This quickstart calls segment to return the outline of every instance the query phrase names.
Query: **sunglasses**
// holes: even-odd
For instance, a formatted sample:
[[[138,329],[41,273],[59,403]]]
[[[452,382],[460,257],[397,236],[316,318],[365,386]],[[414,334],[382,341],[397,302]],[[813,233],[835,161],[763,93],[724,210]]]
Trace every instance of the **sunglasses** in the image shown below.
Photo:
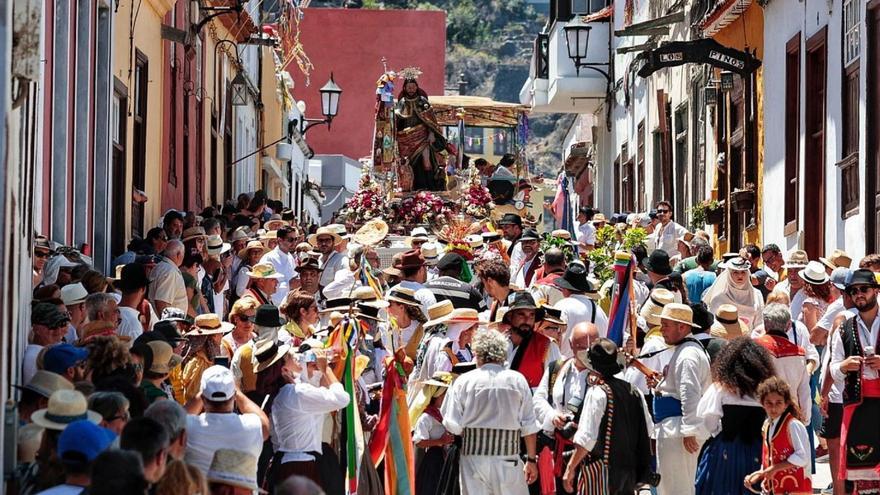
[[[851,296],[858,294],[865,294],[874,289],[870,286],[857,286],[846,289],[846,293]]]
[[[235,316],[242,322],[250,322],[254,320],[255,319],[255,315],[239,314]]]
[[[141,363],[133,363],[132,365],[132,369],[136,372],[142,372],[144,369],[144,365]]]
[[[670,212],[670,210],[666,209],[658,209],[657,212],[659,214],[665,214]]]

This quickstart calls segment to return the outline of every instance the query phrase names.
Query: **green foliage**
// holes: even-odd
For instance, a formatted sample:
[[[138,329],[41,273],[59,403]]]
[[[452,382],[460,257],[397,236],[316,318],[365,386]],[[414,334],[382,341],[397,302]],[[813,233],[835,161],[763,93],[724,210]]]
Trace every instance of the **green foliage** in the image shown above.
[[[616,228],[610,225],[606,225],[597,231],[596,235],[597,241],[597,247],[589,252],[587,256],[591,264],[592,270],[595,276],[600,282],[600,286],[613,277],[614,252],[620,250],[629,252],[637,246],[644,244],[647,234],[645,229],[638,227],[630,227],[620,236]]]
[[[473,0],[461,0],[450,6],[447,12],[447,43],[460,44],[471,47],[482,43],[488,39],[491,32],[490,25],[484,21],[478,8]]]
[[[704,200],[692,206],[689,210],[692,219],[691,222],[691,226],[692,230],[703,229],[707,222],[708,212],[716,210],[722,207],[720,202],[714,199],[710,200]]]

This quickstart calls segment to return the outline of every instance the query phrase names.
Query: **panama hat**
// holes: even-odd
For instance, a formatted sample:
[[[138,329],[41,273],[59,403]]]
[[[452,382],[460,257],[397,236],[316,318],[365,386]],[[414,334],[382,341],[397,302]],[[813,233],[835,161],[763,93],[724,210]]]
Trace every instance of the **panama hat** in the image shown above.
[[[430,242],[426,242],[420,247],[420,251],[425,260],[425,264],[429,266],[433,266],[437,264],[438,260],[438,245],[434,243]]]
[[[455,308],[447,321],[449,323],[471,323],[476,324],[480,323],[479,314],[476,309],[468,308]]]
[[[198,226],[187,228],[182,234],[182,238],[183,242],[185,242],[199,238],[203,238],[207,235],[203,227]]]
[[[237,254],[238,254],[239,258],[244,259],[248,256],[249,252],[253,250],[260,250],[260,256],[270,251],[263,245],[262,241],[256,240],[250,240],[243,249],[239,250]]]
[[[783,267],[786,268],[802,268],[806,267],[809,262],[809,258],[807,253],[803,250],[795,250],[790,253],[786,262]]]
[[[317,231],[313,234],[308,237],[308,241],[313,247],[317,247],[317,241],[318,237],[323,236],[329,236],[333,238],[333,242],[334,246],[335,246],[341,243],[343,239],[336,231],[335,229],[330,226],[325,226],[317,229]]]
[[[815,261],[810,261],[804,269],[799,274],[800,278],[812,285],[822,285],[829,281],[829,277],[822,263]]]
[[[465,237],[465,242],[473,249],[481,249],[484,245],[484,240],[482,234],[472,234]]]
[[[595,213],[593,216],[592,221],[594,224],[599,223],[605,223],[608,221],[607,220],[603,213]]]
[[[231,250],[231,244],[224,242],[220,235],[212,235],[207,237],[206,247],[209,255],[214,256],[221,256]]]
[[[265,490],[259,488],[256,477],[258,459],[247,452],[238,450],[222,448],[215,451],[206,477],[209,482],[237,487],[266,494]]]
[[[274,240],[278,238],[277,235],[277,230],[273,230],[269,231],[262,230],[257,232],[259,233],[258,238],[258,239],[262,241],[269,240]]]
[[[182,357],[173,353],[173,347],[167,342],[163,340],[154,340],[146,343],[151,349],[153,358],[151,366],[148,371],[160,374],[165,374],[169,373],[182,362]]]
[[[852,263],[852,258],[844,251],[840,249],[836,249],[826,258],[821,256],[818,260],[831,269],[838,267],[843,267],[850,268]]]
[[[30,418],[32,422],[45,428],[53,430],[64,430],[68,424],[84,419],[96,424],[102,422],[102,417],[98,412],[88,410],[86,397],[80,392],[76,390],[61,389],[53,392],[49,398],[47,408],[35,411]]]
[[[388,302],[378,298],[375,290],[368,286],[362,286],[356,288],[349,293],[349,298],[363,304],[373,306],[379,308],[386,308],[389,306]]]
[[[219,315],[212,313],[206,313],[195,317],[193,329],[185,334],[188,337],[221,334],[225,334],[230,332],[234,329],[234,325],[227,322],[221,321]]]
[[[390,290],[389,294],[385,297],[389,301],[393,301],[402,304],[415,307],[421,307],[421,303],[415,298],[415,293],[412,289],[401,287],[397,287]]]
[[[644,318],[649,325],[654,326],[660,325],[660,316],[664,307],[669,304],[674,302],[674,294],[670,291],[661,287],[657,287],[652,290],[648,299],[642,307],[639,314]]]
[[[452,314],[454,311],[454,307],[451,301],[447,300],[443,300],[428,307],[428,321],[423,325],[424,329],[448,322],[452,318]]]
[[[693,311],[687,304],[671,303],[664,306],[660,316],[660,320],[668,320],[688,325],[694,327],[698,326],[693,323]]]
[[[14,385],[16,388],[29,390],[48,398],[55,392],[59,390],[74,390],[73,384],[62,375],[42,369],[36,371],[30,381],[26,384],[22,386]]]
[[[281,228],[289,226],[289,222],[282,220],[280,215],[274,214],[269,220],[264,223],[264,228],[269,231],[276,230],[276,231]]]
[[[247,240],[251,238],[249,230],[247,227],[242,226],[235,229],[232,233],[230,237],[231,242],[235,242],[243,240]]]
[[[68,284],[61,288],[61,298],[65,306],[71,306],[83,303],[88,295],[88,292],[85,288],[82,283],[79,282],[74,284]]]
[[[254,371],[258,373],[267,369],[290,352],[291,348],[290,344],[283,344],[279,345],[274,339],[260,339],[255,342],[253,354]]]
[[[715,321],[710,328],[710,335],[728,340],[745,335],[749,335],[749,328],[738,318],[738,310],[736,306],[731,304],[721,304],[715,312]]]
[[[412,246],[412,241],[417,239],[422,240],[426,242],[430,240],[428,232],[424,227],[414,227],[410,233],[410,236],[406,238],[405,242],[407,246]]]
[[[278,273],[272,265],[264,263],[259,263],[261,264],[254,265],[248,275],[250,278],[259,279],[280,279],[285,276],[280,273]]]
[[[565,240],[570,241],[571,239],[571,233],[568,231],[564,229],[556,229],[551,232],[551,237],[559,238]]]

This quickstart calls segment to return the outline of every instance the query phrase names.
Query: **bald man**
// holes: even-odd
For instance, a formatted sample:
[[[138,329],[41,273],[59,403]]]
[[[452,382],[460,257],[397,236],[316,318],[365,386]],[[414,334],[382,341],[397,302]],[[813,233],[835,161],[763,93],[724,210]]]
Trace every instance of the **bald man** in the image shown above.
[[[552,362],[546,368],[540,383],[534,393],[534,407],[536,417],[543,430],[539,435],[539,445],[548,446],[551,450],[560,454],[566,451],[574,450],[575,446],[571,441],[573,432],[577,425],[583,400],[586,393],[588,372],[586,367],[587,353],[592,343],[600,337],[598,326],[589,322],[581,322],[574,326],[568,336],[568,341],[574,357]],[[555,474],[558,495],[573,493],[564,490],[562,479],[564,473],[558,470]],[[559,464],[563,465],[560,457]]]

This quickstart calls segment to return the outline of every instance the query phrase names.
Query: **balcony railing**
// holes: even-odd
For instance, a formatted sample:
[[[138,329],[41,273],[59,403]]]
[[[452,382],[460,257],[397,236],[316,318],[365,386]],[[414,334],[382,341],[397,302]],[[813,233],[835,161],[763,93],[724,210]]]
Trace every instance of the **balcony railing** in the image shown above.
[[[534,44],[534,77],[537,79],[547,79],[549,76],[549,34],[542,33],[537,35]]]

